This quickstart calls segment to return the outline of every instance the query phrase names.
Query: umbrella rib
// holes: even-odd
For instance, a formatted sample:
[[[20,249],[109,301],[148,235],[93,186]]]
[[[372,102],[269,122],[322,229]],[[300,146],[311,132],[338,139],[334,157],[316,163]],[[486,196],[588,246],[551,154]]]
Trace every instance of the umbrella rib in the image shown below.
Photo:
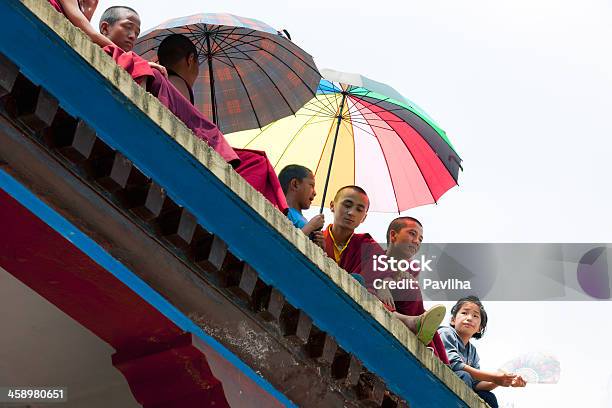
[[[310,67],[314,71],[318,73],[318,70],[315,68],[310,66],[308,62],[304,60],[300,54],[290,49],[282,43],[285,41],[288,41],[297,48],[304,53],[306,53],[298,47],[292,42],[284,37],[280,36],[253,28],[249,27],[227,26],[223,26],[219,25],[219,27],[237,28],[243,30],[251,30],[247,33],[242,35],[242,37],[253,37],[257,40],[262,39],[268,39],[274,42],[278,45]],[[283,42],[279,41],[281,38]],[[278,39],[275,37],[279,37]]]
[[[337,95],[330,97],[326,98],[322,98],[317,94],[314,98],[318,102],[312,102],[317,106],[321,106],[325,107],[326,112],[333,117],[337,117],[338,111],[339,106],[337,102]]]
[[[351,134],[352,134],[353,146],[353,184],[357,183],[356,182],[355,165],[356,160],[355,153],[356,153],[355,146],[355,141],[354,130],[351,129],[346,122],[347,121],[342,120],[341,123],[344,128]]]
[[[332,120],[335,118],[333,117],[329,117],[313,122],[309,123],[309,125],[315,125],[321,123],[328,122],[326,121]],[[310,115],[303,115],[306,116],[312,116]]]
[[[378,125],[374,125],[369,121],[366,119],[364,119],[364,122],[360,122],[354,119],[351,119],[351,121],[354,121],[361,124],[370,126],[371,128],[375,128],[379,129],[388,130],[392,131],[394,129],[387,127],[380,126]],[[377,119],[384,123],[387,123],[383,120],[379,119]]]
[[[361,123],[354,120],[352,120],[352,125],[357,128],[364,131],[372,136],[376,137],[376,134],[372,132],[371,132],[364,128],[359,126],[360,125],[366,125],[370,126],[369,123]]]
[[[244,148],[246,148],[252,143],[259,137],[267,130],[273,125],[273,123],[268,125],[267,125],[262,128],[260,128],[259,132],[248,142],[244,145]]]
[[[386,111],[392,113],[396,111],[402,112],[407,110],[415,115],[419,119],[424,122],[425,126],[431,129],[442,142],[452,150],[457,156],[460,159],[459,155],[457,153],[432,125],[422,116],[413,110],[402,107],[400,107],[393,109],[388,109],[380,107]],[[424,139],[427,144],[435,154],[438,159],[441,163],[446,169],[457,184],[457,180],[454,176],[448,167],[431,144],[424,137]],[[404,122],[414,129],[416,128],[408,121],[403,119],[396,115],[395,115],[399,119],[395,120],[384,120],[388,123],[400,123]],[[371,102],[363,100],[364,103],[369,103]]]
[[[432,198],[437,205],[437,201],[430,187],[424,175],[420,165],[409,147],[403,139],[403,138],[399,137],[399,133],[393,129],[393,130],[398,136],[401,141],[408,151],[413,160],[416,165],[423,180],[429,191]],[[376,113],[372,112],[374,115],[378,116]],[[399,207],[398,205],[398,209],[399,211]]]
[[[284,41],[288,41],[297,48],[305,54],[307,53],[289,40],[281,36],[276,36],[272,34],[268,33],[264,33],[258,30],[252,30],[252,32],[248,35],[255,38],[254,42],[255,41],[263,39],[267,39],[273,42],[298,59],[313,71],[318,74],[319,73],[316,67],[311,66],[309,62],[304,59],[300,53],[297,53],[287,47],[283,43]],[[262,33],[266,35],[258,34]],[[282,43],[279,39],[282,39]],[[252,46],[256,47],[255,45]]]
[[[384,110],[389,112],[402,111],[407,110],[413,113],[426,122],[427,122],[423,116],[417,112],[410,108],[403,107],[396,104],[390,101],[393,99],[387,97],[383,100],[379,100],[375,102],[366,101],[361,98],[374,98],[366,95],[356,95],[355,97],[369,104],[377,106]],[[399,107],[396,108],[388,109],[382,107],[378,105],[384,102],[391,103]],[[400,119],[394,122],[400,122],[404,121]]]
[[[218,42],[216,37],[215,41],[219,47],[219,49],[228,48],[232,48],[237,39],[229,40],[230,36],[234,35],[244,37],[244,34],[236,33],[237,27],[233,27],[230,29],[224,31],[220,29],[215,33],[219,40]]]
[[[325,152],[326,147],[328,143],[332,132],[332,128],[333,128],[335,122],[333,120],[331,124],[330,123],[330,128],[324,145],[315,170],[315,174],[317,173],[322,160],[323,156]],[[322,203],[322,208],[324,205],[324,203]],[[339,104],[338,107],[339,109]]]
[[[234,47],[237,51],[241,53],[247,58],[255,64],[263,74],[267,77],[270,82],[278,92],[282,99],[288,107],[293,115],[294,114],[296,113],[289,103],[285,96],[280,89],[272,79],[270,76],[262,66],[256,61],[252,58],[251,58],[246,54],[242,51]]]
[[[371,103],[360,98],[356,97],[362,107],[355,107],[362,115],[364,119],[369,120],[365,118],[364,112],[370,112],[370,114],[375,114],[377,113],[365,106],[366,103],[378,107],[383,111],[387,112],[400,111],[407,110],[403,108],[389,110],[376,105],[376,103]],[[401,118],[389,120],[385,119],[379,119],[371,119],[374,120],[379,120],[385,123],[400,123],[404,122],[409,123],[406,121],[401,119]],[[384,102],[383,100],[378,102]]]
[[[359,126],[357,126],[353,125],[356,127],[361,130],[362,130],[371,135],[372,135],[379,145],[382,154],[385,160],[385,163],[388,163],[387,158],[387,157],[380,141],[373,128],[371,133],[367,130]],[[399,206],[398,197],[397,193],[389,165],[387,164],[386,168],[390,179],[393,191],[393,193],[395,197],[396,206],[398,210],[398,214],[400,213]],[[369,127],[370,125],[366,123]],[[363,114],[362,117],[363,119]]]
[[[309,122],[317,116],[312,116],[311,118],[304,123],[291,139],[291,140],[287,145],[281,154],[274,166],[275,168],[279,164],[283,157],[286,153],[291,145],[299,135],[310,123]]]
[[[332,97],[321,98],[318,94],[316,96],[315,94],[316,103],[326,107],[326,111],[331,115],[333,116],[337,116],[338,105],[337,102],[337,95],[333,95]],[[335,101],[335,105],[334,107],[334,103]]]
[[[241,50],[235,47],[233,47],[236,51],[236,52],[241,54],[245,56],[247,61],[248,60],[252,61],[265,75],[276,89],[289,108],[292,114],[295,114],[295,112],[287,100],[284,95],[268,74],[255,60],[251,58]],[[214,44],[221,50],[224,48],[221,45],[215,38],[211,38]],[[257,122],[260,123],[259,118],[257,118]],[[238,42],[239,40],[237,39],[233,42]],[[232,60],[228,56],[228,60]],[[219,57],[215,60],[219,61]],[[231,66],[226,63],[226,65]],[[247,93],[248,96],[248,90]],[[237,34],[240,35],[242,34]],[[246,86],[245,89],[246,91]]]
[[[288,65],[285,61],[269,51],[265,49],[260,46],[250,43],[245,42],[237,38],[235,42],[240,43],[239,45],[249,45],[253,47],[257,50],[265,52],[272,57],[276,59],[279,63],[283,65],[297,77],[307,89],[316,94],[316,90],[312,91],[308,85],[301,76],[297,74],[293,68]],[[245,51],[240,50],[235,46],[232,47],[241,53],[255,62]],[[282,45],[277,42],[266,37],[258,37],[261,38],[267,39],[282,47]],[[288,53],[289,52],[303,62],[303,60],[287,49]],[[308,67],[312,69],[308,64],[305,63]],[[319,75],[317,71],[313,69]]]
[[[237,75],[250,103],[251,107],[259,128],[261,128],[261,122],[258,115],[253,103],[252,99],[241,75],[238,69],[234,64],[230,58],[228,56],[228,59],[230,63],[235,70]],[[220,52],[226,52],[221,48],[220,48]]]
[[[366,102],[368,103],[375,106],[380,107],[379,104],[387,101],[391,99],[392,98],[385,97],[385,99],[382,99],[375,102]],[[362,97],[367,97],[367,95],[364,95],[352,94],[352,96],[361,101],[363,101]]]
[[[237,32],[238,38],[228,41],[224,41],[228,48],[232,48],[236,50],[236,52],[255,62],[252,58],[247,55],[246,52],[239,49],[234,44],[238,43],[238,45],[248,45],[254,48],[254,49],[266,52],[275,59],[296,75],[307,89],[309,89],[313,94],[317,91],[313,91],[299,75],[283,60],[272,53],[252,43],[259,40],[264,39],[270,40],[298,59],[318,75],[320,75],[317,69],[310,66],[310,64],[304,60],[301,56],[290,50],[271,35],[266,32],[266,36],[256,35],[258,31],[253,29],[248,29],[252,31],[244,34],[238,33]],[[242,39],[248,36],[255,37],[255,40],[248,42]],[[232,27],[229,34],[227,34],[225,38],[227,38],[234,33],[237,27]],[[295,114],[294,110],[290,106],[290,110]],[[217,45],[220,44],[216,41]],[[260,64],[256,64],[262,69],[259,65]],[[219,29],[218,32],[222,32]]]
[[[315,97],[314,99],[317,99],[317,102],[313,102],[312,98],[311,101],[302,108],[302,109],[313,110],[311,111],[316,111],[316,109],[313,109],[309,108],[309,104],[310,105],[323,108],[320,110],[325,110],[328,114],[332,116],[332,117],[336,115],[334,111],[333,111],[331,107],[331,103],[326,103],[322,101]]]
[[[311,113],[301,113],[299,112],[303,110],[305,111],[314,112],[314,115],[318,115],[320,112],[326,108],[320,106],[314,105],[315,107],[319,107],[320,109],[313,108],[306,106],[303,107],[294,115],[299,116],[310,116],[313,114]],[[326,112],[327,116],[321,116],[324,117],[333,117]]]
[[[162,40],[169,35],[169,34],[159,32],[161,33],[154,35],[156,36],[151,36],[143,37],[143,38],[142,42],[149,41],[154,41],[155,45],[154,45],[147,49],[140,52],[139,55],[144,55],[149,52],[151,52],[158,48]],[[170,32],[170,34],[175,34],[173,30],[171,29],[165,29]]]

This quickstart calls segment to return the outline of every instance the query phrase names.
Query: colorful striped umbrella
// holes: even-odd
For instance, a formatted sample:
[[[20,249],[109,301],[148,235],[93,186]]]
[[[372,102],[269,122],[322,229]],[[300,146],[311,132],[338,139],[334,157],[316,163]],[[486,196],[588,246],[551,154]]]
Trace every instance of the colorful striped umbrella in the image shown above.
[[[199,51],[200,74],[194,85],[196,107],[215,122],[223,133],[259,128],[279,119],[296,113],[315,93],[321,77],[312,57],[274,29],[261,21],[227,14],[198,14],[191,16],[169,20],[146,32],[139,39],[133,51],[150,60],[156,60],[157,48],[165,37],[174,33],[185,35],[193,41]]]
[[[323,78],[319,85],[316,96],[293,116],[282,119],[261,129],[226,135],[232,146],[265,150],[277,172],[288,164],[301,164],[314,171],[318,190],[323,187],[324,193],[317,195],[314,204],[319,205],[323,201],[327,207],[330,200],[325,201],[326,190],[333,194],[342,186],[355,184],[364,188],[370,196],[371,210],[382,212],[399,212],[418,206],[437,202],[442,195],[457,183],[461,160],[444,132],[426,113],[389,86],[356,74],[350,74],[329,70],[322,70]]]

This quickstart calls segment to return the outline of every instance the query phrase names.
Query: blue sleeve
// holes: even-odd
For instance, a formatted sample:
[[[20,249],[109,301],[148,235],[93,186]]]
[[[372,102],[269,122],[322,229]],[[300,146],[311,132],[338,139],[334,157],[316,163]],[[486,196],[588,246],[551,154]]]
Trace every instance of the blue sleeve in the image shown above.
[[[301,229],[306,225],[306,220],[305,218],[300,212],[293,208],[289,208],[288,213],[287,211],[287,216],[296,228]]]
[[[447,355],[450,364],[450,368],[454,371],[459,371],[463,369],[465,365],[465,362],[463,357],[459,351],[458,344],[458,340],[452,331],[452,329],[446,328],[440,328],[438,331],[443,342]]]
[[[473,365],[473,368],[478,369],[480,370],[479,357],[478,352],[477,354],[476,348],[472,345],[472,347],[474,347]]]

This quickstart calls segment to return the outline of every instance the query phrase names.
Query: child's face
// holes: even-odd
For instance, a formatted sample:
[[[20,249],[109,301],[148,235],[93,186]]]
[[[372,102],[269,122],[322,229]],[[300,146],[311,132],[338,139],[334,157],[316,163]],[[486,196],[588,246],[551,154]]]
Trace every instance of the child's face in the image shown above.
[[[122,17],[112,25],[110,25],[106,22],[102,22],[100,28],[101,33],[122,49],[127,52],[132,50],[135,42],[139,35],[140,31],[140,21],[139,16],[128,10],[122,10]]]
[[[451,324],[453,324],[458,334],[471,338],[476,333],[480,330],[481,319],[479,306],[471,302],[466,302],[461,307],[457,313],[457,315],[451,319]]]
[[[316,195],[315,186],[315,177],[311,174],[301,180],[297,180],[295,191],[296,197],[301,209],[305,210],[309,208]]]
[[[417,223],[412,220],[406,220],[404,226],[397,232],[392,230],[390,233],[390,242],[396,250],[397,248],[404,259],[410,259],[417,253],[423,240],[423,228]]]
[[[367,196],[351,188],[347,188],[342,190],[336,200],[331,203],[330,208],[334,215],[334,225],[353,230],[357,228],[366,218],[369,201]]]

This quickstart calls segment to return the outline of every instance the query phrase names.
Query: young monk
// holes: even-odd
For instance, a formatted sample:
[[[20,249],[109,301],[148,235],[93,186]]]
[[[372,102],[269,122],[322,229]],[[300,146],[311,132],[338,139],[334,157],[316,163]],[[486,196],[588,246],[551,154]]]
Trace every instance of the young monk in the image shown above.
[[[166,70],[159,64],[141,59],[137,55],[135,59],[132,55],[121,55],[124,53],[117,53],[117,47],[121,47],[121,45],[113,43],[110,39],[95,30],[90,21],[98,4],[98,0],[48,0],[51,5],[58,11],[66,16],[71,23],[82,30],[93,42],[102,47],[110,55],[114,57],[121,57],[121,61],[116,61],[122,66],[131,74],[136,81],[140,83],[144,77],[148,76],[153,74],[150,68],[157,69],[162,75],[167,76]],[[138,19],[137,23],[139,28],[140,22],[135,11],[134,14]]]
[[[279,174],[279,179],[289,207],[287,216],[292,222],[295,227],[300,229],[318,245],[323,248],[324,244],[323,234],[321,230],[324,224],[324,215],[318,214],[309,221],[303,216],[302,211],[309,208],[316,195],[314,174],[306,167],[294,164],[283,168]]]
[[[376,294],[386,307],[412,331],[419,334],[419,316],[425,312],[421,291],[418,286],[417,278],[420,271],[412,271],[408,272],[394,271],[392,276],[388,276],[375,283]],[[394,219],[390,224],[387,231],[387,259],[404,260],[410,261],[418,252],[423,239],[423,226],[416,218],[404,216]],[[434,333],[431,342],[426,342],[427,338],[421,340],[429,346],[444,364],[449,364],[444,345],[436,329],[442,321],[446,312],[445,306],[437,305],[429,309],[439,317],[437,322],[433,319],[429,321],[436,327],[423,332]],[[398,281],[402,279],[412,280],[417,286],[408,289],[391,291],[380,282]]]
[[[97,5],[97,0],[48,0],[55,9],[65,15],[76,26],[88,34],[93,41],[104,47],[104,51],[132,76],[135,81],[144,86],[192,130],[197,137],[205,141],[241,174],[253,187],[259,191],[281,211],[285,213],[287,206],[280,185],[271,165],[265,156],[246,154],[243,159],[231,148],[218,128],[197,111],[176,89],[167,79],[165,68],[155,63],[148,62],[132,52],[133,42],[140,31],[140,19],[133,9],[125,7],[112,7],[105,12],[101,21],[101,34],[107,40],[103,40],[97,35],[93,35],[90,20]]]
[[[334,217],[334,223],[329,225],[324,231],[325,249],[328,256],[336,261],[339,266],[351,274],[365,286],[367,279],[367,272],[362,269],[362,260],[371,259],[371,255],[384,253],[382,249],[368,233],[361,234],[355,233],[355,229],[366,219],[369,202],[367,194],[361,187],[350,185],[340,188],[329,205]]]
[[[181,94],[187,98],[194,105],[195,101],[193,90],[193,86],[199,74],[199,69],[198,52],[194,43],[185,36],[181,34],[171,34],[162,40],[157,50],[158,62],[165,67],[168,73],[168,78]]]
[[[141,83],[141,74],[146,77],[146,89],[159,99],[159,101],[180,119],[201,139],[205,141],[236,169],[240,163],[240,158],[227,142],[217,127],[195,109],[158,70],[150,70],[146,73],[143,68],[145,60],[131,51],[135,41],[140,32],[140,19],[136,11],[128,7],[120,6],[113,6],[104,11],[101,17],[99,26],[101,34],[113,42],[116,46],[105,46],[103,50],[113,57],[118,64],[128,71],[137,82]],[[165,68],[160,66],[165,74]]]
[[[334,215],[334,223],[328,226],[324,232],[326,253],[341,267],[372,291],[374,279],[381,277],[371,269],[373,257],[386,254],[368,233],[359,234],[354,231],[366,218],[369,205],[369,199],[366,192],[360,187],[352,185],[343,187],[338,191],[330,204],[330,208]],[[395,314],[425,345],[429,344],[434,336],[439,325],[443,320],[445,311],[444,306],[439,305],[417,316],[407,316],[396,313]]]
[[[199,73],[198,52],[192,41],[182,34],[173,34],[163,40],[158,48],[158,60],[168,71],[170,81],[175,87],[191,104],[191,108],[195,109],[193,87]],[[265,153],[257,150],[233,148],[241,163],[234,169],[257,190],[261,192],[265,197],[285,214],[288,208],[285,196],[277,176]]]

